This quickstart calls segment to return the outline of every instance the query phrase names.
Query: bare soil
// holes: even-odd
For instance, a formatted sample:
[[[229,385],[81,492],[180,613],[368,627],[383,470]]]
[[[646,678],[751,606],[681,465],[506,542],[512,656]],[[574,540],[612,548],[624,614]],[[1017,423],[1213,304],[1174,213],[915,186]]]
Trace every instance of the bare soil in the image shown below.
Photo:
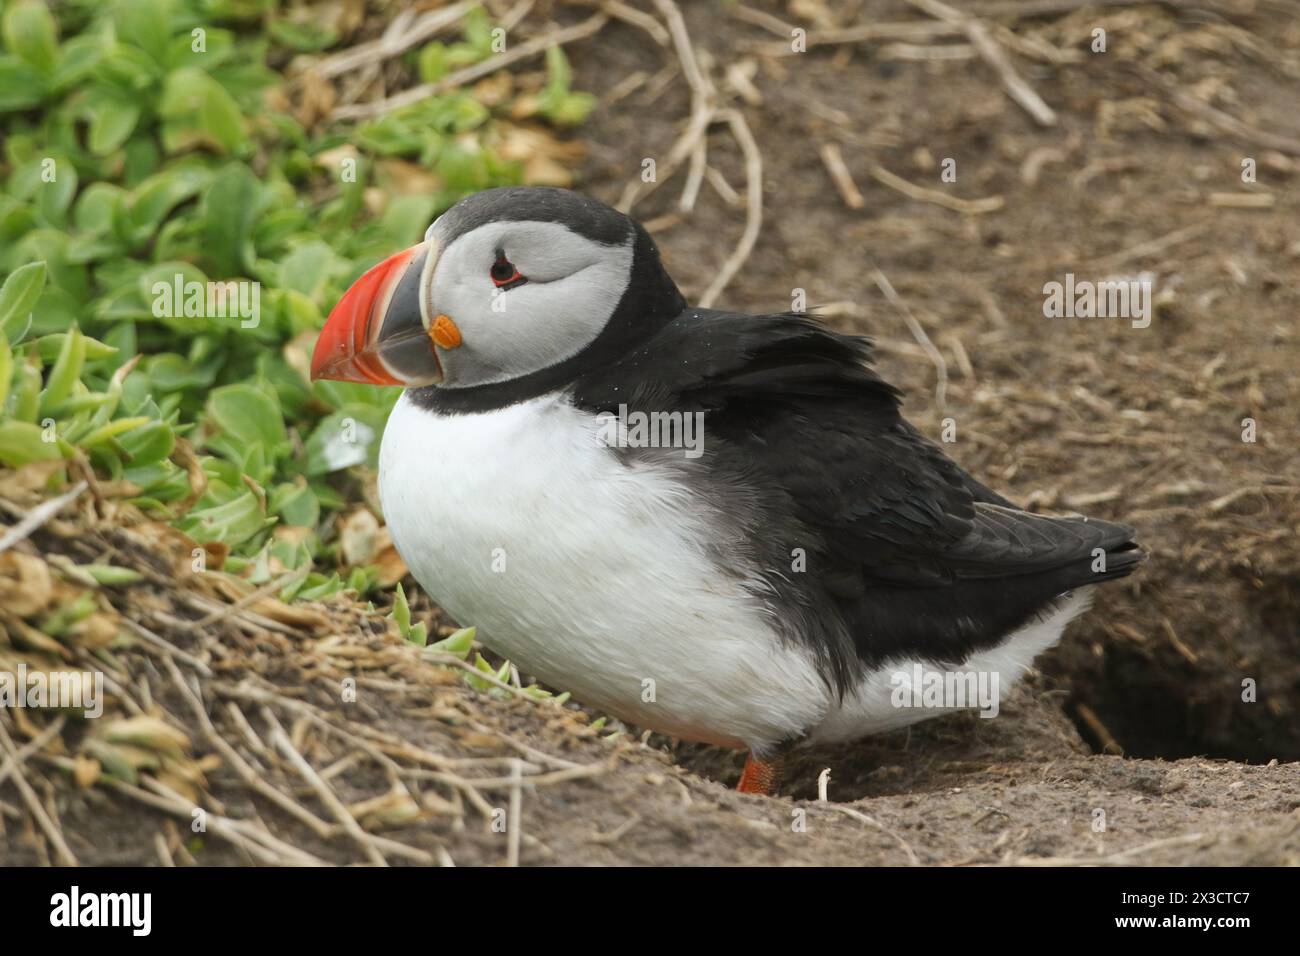
[[[820,46],[786,57],[765,52],[789,42],[716,1],[684,4],[686,24],[723,96],[734,96],[763,154],[764,226],[751,258],[717,305],[747,311],[789,310],[796,288],[839,329],[872,335],[885,376],[906,390],[908,417],[937,440],[948,417],[957,431],[948,453],[991,486],[1034,509],[1074,510],[1135,524],[1151,559],[1135,577],[1110,587],[992,721],[965,714],[802,759],[775,799],[733,794],[740,756],[629,733],[613,738],[579,707],[482,694],[400,641],[379,615],[340,605],[316,608],[310,621],[262,604],[262,623],[237,610],[201,634],[164,623],[204,616],[179,591],[213,584],[157,577],[104,599],[220,673],[208,680],[179,660],[222,736],[274,786],[328,821],[330,808],[277,747],[263,704],[345,804],[399,795],[361,818],[366,829],[418,852],[377,851],[393,862],[505,863],[515,839],[521,864],[1300,864],[1300,385],[1300,125],[1300,19],[1286,0],[1240,1],[991,16],[1022,41],[1010,54],[1018,72],[1058,114],[1055,127],[1039,127],[980,58],[915,61],[892,40]],[[689,92],[672,52],[635,26],[617,20],[568,50],[577,86],[606,96],[582,132],[590,153],[579,187],[614,202],[650,157],[662,162],[689,115]],[[164,812],[111,784],[74,785],[68,775],[80,738],[69,732],[27,764],[28,778],[83,863],[250,862],[249,850],[224,837],[191,834],[185,799]],[[376,847],[337,828],[323,836],[250,787],[200,729],[157,652],[119,657],[125,675],[193,737],[185,760],[204,764],[192,800],[330,862],[364,862]],[[706,180],[692,213],[677,212],[682,172],[635,208],[655,229],[669,269],[689,295],[705,289],[739,238],[745,213]],[[1045,319],[1043,285],[1069,273],[1091,280],[1150,273],[1158,306],[1148,329],[1121,319]],[[917,21],[921,14],[903,3],[750,4],[811,34],[867,22]],[[145,565],[157,559],[124,544],[87,504],[33,539],[39,554],[92,551]],[[0,863],[41,863],[58,857],[10,779],[0,785]],[[1001,209],[972,215],[906,196],[871,175],[873,163],[923,189],[970,200],[1002,196]],[[944,404],[937,401],[938,370],[873,278],[879,269],[940,351],[947,376]],[[725,126],[709,134],[709,163],[742,196],[746,167]],[[848,209],[819,156],[824,143],[837,144],[865,205]],[[492,830],[492,810],[509,808],[512,789],[520,806],[513,833]],[[341,704],[336,685],[346,675],[358,677],[359,701]],[[609,93],[639,70],[646,81],[614,102]],[[1093,29],[1107,30],[1108,53],[1090,52]],[[522,785],[493,783],[521,760]],[[416,610],[447,632],[451,623],[421,603]],[[828,802],[817,801],[818,775],[829,767]],[[1242,183],[1242,159],[1255,160],[1257,183]],[[244,709],[253,737],[239,727],[229,703]],[[944,159],[956,160],[956,183],[941,180]],[[1245,418],[1256,422],[1256,441],[1242,441]],[[732,64],[751,82],[722,80]],[[916,42],[961,46],[961,36]]]

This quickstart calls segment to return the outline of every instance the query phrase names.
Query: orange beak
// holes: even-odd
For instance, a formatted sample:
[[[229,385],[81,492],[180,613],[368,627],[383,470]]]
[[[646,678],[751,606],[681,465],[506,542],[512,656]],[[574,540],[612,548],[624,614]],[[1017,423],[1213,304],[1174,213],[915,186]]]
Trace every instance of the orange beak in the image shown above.
[[[326,379],[382,385],[422,386],[441,382],[442,374],[434,343],[446,348],[455,326],[447,316],[438,316],[436,323],[429,320],[428,290],[439,251],[435,242],[426,241],[394,255],[368,270],[350,287],[330,313],[315,346],[311,366],[311,380]],[[459,344],[458,330],[453,338]]]

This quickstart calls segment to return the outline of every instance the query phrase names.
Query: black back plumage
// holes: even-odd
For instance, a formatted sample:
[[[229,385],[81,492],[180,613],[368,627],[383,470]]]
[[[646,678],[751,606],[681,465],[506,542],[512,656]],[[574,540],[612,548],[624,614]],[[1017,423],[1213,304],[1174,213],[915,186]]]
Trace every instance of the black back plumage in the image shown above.
[[[814,649],[831,684],[843,693],[864,668],[907,657],[957,663],[976,650],[992,646],[1073,589],[1130,573],[1142,558],[1128,526],[1080,517],[1049,517],[1021,511],[971,477],[901,417],[898,392],[869,367],[869,342],[829,331],[806,317],[789,314],[754,316],[688,309],[615,362],[592,369],[575,381],[574,402],[589,411],[705,412],[704,454],[696,460],[681,459],[684,477],[736,523],[737,560],[751,561],[787,637]]]

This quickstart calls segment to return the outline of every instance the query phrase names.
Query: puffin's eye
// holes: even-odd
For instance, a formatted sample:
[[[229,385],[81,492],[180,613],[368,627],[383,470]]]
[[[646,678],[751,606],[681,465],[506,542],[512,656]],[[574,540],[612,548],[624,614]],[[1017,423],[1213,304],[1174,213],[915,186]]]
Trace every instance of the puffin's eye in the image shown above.
[[[498,254],[497,258],[490,269],[490,276],[495,285],[501,288],[512,287],[527,281],[519,272],[515,265],[505,258],[504,254]]]

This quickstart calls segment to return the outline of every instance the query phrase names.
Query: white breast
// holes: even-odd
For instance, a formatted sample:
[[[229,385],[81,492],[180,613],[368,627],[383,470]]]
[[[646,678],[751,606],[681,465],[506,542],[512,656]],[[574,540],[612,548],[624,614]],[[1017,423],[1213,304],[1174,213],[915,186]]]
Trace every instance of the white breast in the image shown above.
[[[624,720],[683,738],[764,751],[802,736],[823,743],[897,728],[946,711],[895,707],[891,677],[914,662],[893,662],[864,676],[841,704],[829,691],[806,650],[781,644],[753,583],[719,571],[708,555],[724,549],[706,505],[670,470],[644,463],[627,464],[598,440],[598,421],[555,395],[481,414],[440,415],[418,408],[403,395],[391,415],[379,457],[382,506],[396,546],[420,585],[462,625],[476,625],[485,644],[548,684]],[[1078,594],[1057,610],[1012,635],[997,647],[971,656],[962,670],[997,670],[1004,693],[1087,602]]]
[[[477,625],[484,643],[542,680],[622,719],[690,739],[765,749],[815,723],[829,706],[827,691],[805,651],[781,646],[760,604],[733,575],[720,575],[708,557],[710,516],[689,489],[667,471],[622,461],[597,440],[598,421],[555,395],[481,414],[436,416],[402,397],[391,416],[380,452],[380,494],[396,547],[423,588],[462,625]]]

